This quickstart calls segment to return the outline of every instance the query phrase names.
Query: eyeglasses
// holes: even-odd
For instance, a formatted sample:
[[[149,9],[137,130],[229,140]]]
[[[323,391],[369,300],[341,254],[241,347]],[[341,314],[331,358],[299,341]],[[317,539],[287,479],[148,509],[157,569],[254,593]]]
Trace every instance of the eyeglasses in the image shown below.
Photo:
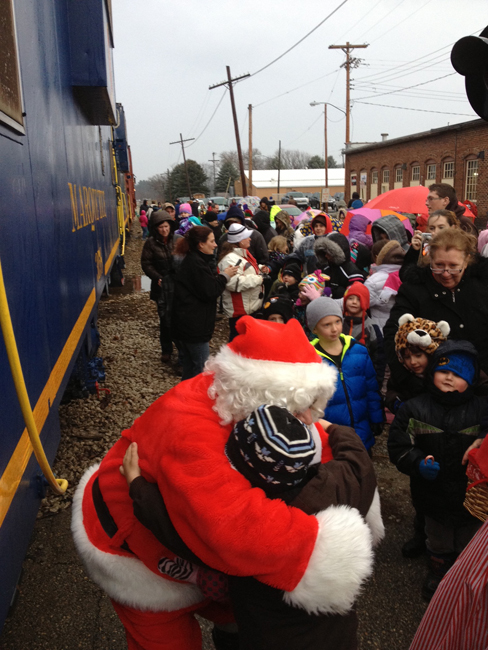
[[[438,197],[428,195],[426,198],[426,201],[440,200],[443,197]]]
[[[451,275],[457,275],[463,272],[463,268],[458,269],[438,268],[434,268],[430,266],[432,273],[437,274],[443,274],[447,272]]]

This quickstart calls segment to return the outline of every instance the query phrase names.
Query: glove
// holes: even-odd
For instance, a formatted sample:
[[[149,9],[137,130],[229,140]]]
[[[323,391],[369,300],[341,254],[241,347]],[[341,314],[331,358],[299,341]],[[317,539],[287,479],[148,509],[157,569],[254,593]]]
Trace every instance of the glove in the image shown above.
[[[314,287],[311,285],[305,285],[301,290],[301,291],[310,301],[311,302],[316,299],[322,296],[322,295],[319,290],[318,290]]]
[[[371,429],[374,436],[375,437],[381,435],[383,431],[384,423],[372,423],[371,425]]]
[[[392,407],[393,409],[393,413],[396,414],[398,410],[399,410],[403,403],[403,401],[398,397],[397,397],[394,402]]]
[[[418,469],[421,476],[425,479],[431,481],[435,480],[437,476],[440,469],[439,463],[435,461],[433,457],[428,457],[422,460],[421,459]]]

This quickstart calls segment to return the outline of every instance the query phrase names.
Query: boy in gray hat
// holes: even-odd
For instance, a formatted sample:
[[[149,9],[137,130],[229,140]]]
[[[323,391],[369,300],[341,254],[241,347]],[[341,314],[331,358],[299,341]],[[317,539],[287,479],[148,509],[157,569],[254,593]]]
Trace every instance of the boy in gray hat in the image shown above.
[[[306,315],[309,328],[317,337],[311,343],[324,362],[337,367],[340,379],[337,383],[336,390],[324,413],[325,419],[335,423],[352,427],[360,437],[369,454],[375,442],[375,436],[381,434],[385,418],[375,370],[367,349],[352,337],[342,333],[343,313],[338,303],[330,298],[322,297],[313,301],[307,306]]]

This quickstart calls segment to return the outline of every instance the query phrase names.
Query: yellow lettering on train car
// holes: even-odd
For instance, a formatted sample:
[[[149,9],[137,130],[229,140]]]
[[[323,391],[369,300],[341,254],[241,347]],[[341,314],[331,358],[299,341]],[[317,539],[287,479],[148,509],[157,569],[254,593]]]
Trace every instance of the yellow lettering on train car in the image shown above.
[[[99,247],[95,255],[95,260],[97,271],[97,282],[102,277],[103,271],[103,262],[101,250]]]
[[[107,217],[105,201],[105,193],[104,191],[84,186],[77,186],[76,184],[68,183],[70,195],[72,214],[72,233],[87,226],[94,228],[95,222],[99,220]]]

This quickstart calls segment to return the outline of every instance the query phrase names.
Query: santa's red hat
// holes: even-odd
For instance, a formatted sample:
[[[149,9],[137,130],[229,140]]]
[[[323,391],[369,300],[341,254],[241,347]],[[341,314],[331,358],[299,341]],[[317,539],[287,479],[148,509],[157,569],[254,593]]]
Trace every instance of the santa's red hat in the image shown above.
[[[321,363],[321,359],[306,337],[302,328],[296,319],[292,319],[285,324],[259,320],[248,315],[237,320],[236,328],[238,335],[227,346],[234,352],[248,359],[265,360],[290,364]]]
[[[269,404],[285,407],[293,413],[299,413],[313,405],[316,413],[325,409],[327,402],[334,394],[337,378],[337,370],[331,365],[324,363],[308,340],[300,324],[294,318],[284,324],[254,319],[250,316],[243,316],[236,324],[238,335],[214,357],[207,362],[206,371],[214,373],[214,383],[208,394],[216,400],[216,409],[224,422],[238,421],[263,404]]]

